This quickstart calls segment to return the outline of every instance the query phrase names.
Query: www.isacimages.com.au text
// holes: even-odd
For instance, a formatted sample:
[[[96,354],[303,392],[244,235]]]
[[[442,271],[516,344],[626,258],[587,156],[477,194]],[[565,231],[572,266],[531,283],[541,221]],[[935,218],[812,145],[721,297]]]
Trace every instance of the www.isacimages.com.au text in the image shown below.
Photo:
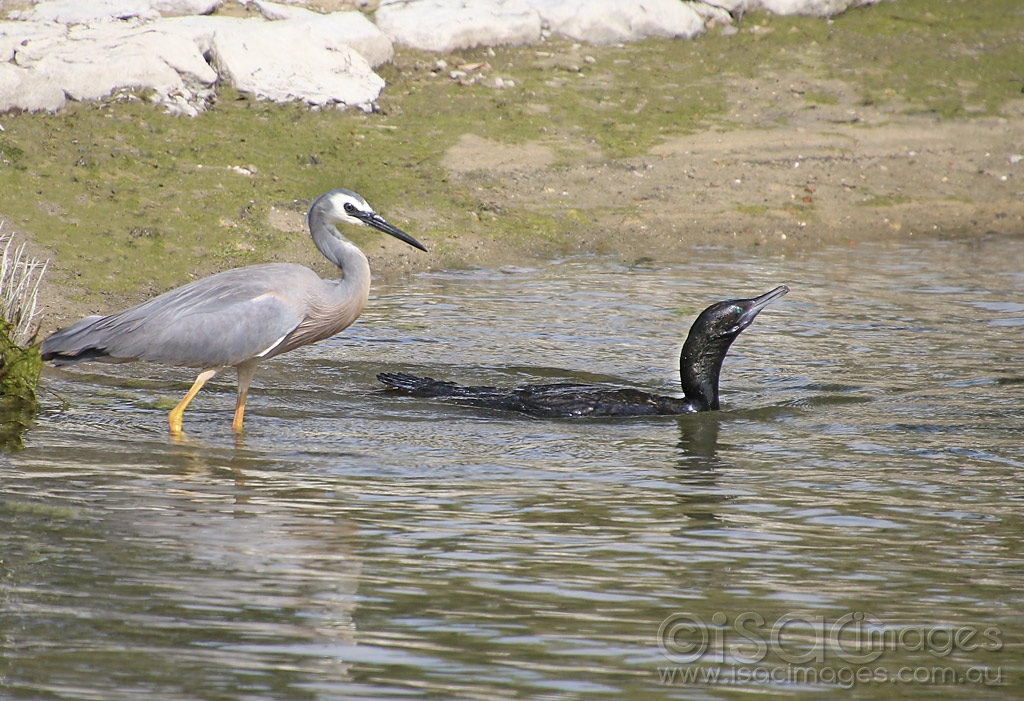
[[[784,666],[710,666],[695,665],[657,667],[660,684],[672,686],[709,685],[733,685],[755,683],[824,684],[848,689],[860,684],[880,683],[934,685],[979,685],[996,686],[1004,684],[1002,668],[982,666],[959,669],[948,666],[906,666],[897,668],[838,666],[834,667]]]

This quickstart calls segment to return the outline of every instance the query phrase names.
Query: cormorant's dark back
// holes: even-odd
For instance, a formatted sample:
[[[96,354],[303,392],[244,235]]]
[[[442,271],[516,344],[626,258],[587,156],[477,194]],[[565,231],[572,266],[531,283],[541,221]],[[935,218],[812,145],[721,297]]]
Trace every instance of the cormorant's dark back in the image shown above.
[[[579,384],[530,385],[508,389],[483,386],[465,386],[402,373],[381,373],[376,377],[390,389],[421,397],[442,397],[489,408],[516,411],[539,417],[592,417],[685,414],[719,409],[719,378],[722,365],[731,344],[765,307],[787,293],[789,288],[783,285],[755,298],[723,301],[710,306],[701,313],[692,325],[680,355],[680,377],[684,398],[678,398],[658,395],[635,389]]]

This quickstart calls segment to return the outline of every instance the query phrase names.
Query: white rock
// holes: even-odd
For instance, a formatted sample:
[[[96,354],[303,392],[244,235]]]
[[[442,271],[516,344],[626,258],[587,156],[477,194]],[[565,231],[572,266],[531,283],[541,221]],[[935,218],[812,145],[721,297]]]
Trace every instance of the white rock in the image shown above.
[[[262,0],[252,0],[252,4],[265,19],[277,21],[318,14],[302,7],[295,5],[290,5]]]
[[[161,31],[179,36],[195,44],[199,52],[203,55],[207,55],[212,46],[214,36],[218,30],[233,28],[244,22],[259,21],[225,16],[177,16],[163,19],[157,25]]]
[[[209,15],[223,4],[223,0],[149,0],[152,8],[165,16],[176,16]]]
[[[749,10],[752,6],[756,5],[758,0],[702,0],[698,2],[687,3],[694,6],[703,5],[722,10],[731,15]],[[695,8],[699,13],[703,14],[700,9]]]
[[[707,22],[713,22],[726,25],[731,24],[733,18],[730,10],[728,10],[716,4],[712,4],[705,2],[691,2],[687,5],[690,7]]]
[[[68,33],[67,27],[60,24],[36,22],[0,22],[0,62],[9,62],[14,60],[16,52],[28,41],[37,44],[44,43],[56,44],[65,41]]]
[[[36,5],[30,9],[12,14],[12,18],[24,21],[51,22],[66,24],[84,24],[98,20],[111,20],[138,19],[152,20],[160,17],[159,12],[152,7],[150,0],[90,0],[86,3],[79,0],[47,0]]]
[[[65,36],[57,38],[45,36],[23,42],[16,52],[15,59],[19,65],[34,70],[36,74],[61,87],[68,96],[75,100],[97,99],[123,88],[151,88],[163,94],[198,90],[213,84],[218,77],[207,63],[195,44],[186,38],[160,31],[157,23],[135,26],[118,23],[103,22],[95,25],[80,25],[72,27]]]
[[[704,21],[690,6],[676,0],[523,0],[536,9],[547,27],[553,32],[579,40],[597,44],[604,44],[638,40],[650,36],[692,38],[704,32]]]
[[[772,13],[783,15],[806,15],[822,17],[828,17],[840,14],[849,8],[873,4],[880,0],[750,0],[751,6],[757,5]]]
[[[176,112],[194,113],[205,100],[218,76],[204,59],[196,44],[187,37],[161,31],[158,23],[141,24],[103,21],[92,25],[45,25],[59,30],[30,32],[15,46],[14,61],[32,79],[31,91],[15,91],[9,99],[6,90],[0,97],[6,108],[55,110],[63,106],[64,95],[76,100],[99,99],[123,88],[152,89],[158,102],[170,105],[184,101],[194,106],[186,111],[175,107]],[[36,27],[36,23],[9,23],[22,24],[28,29]]]
[[[541,21],[537,11],[521,0],[393,0],[384,0],[375,13],[375,20],[380,29],[396,43],[427,51],[448,52],[480,46],[532,44],[540,39]]]
[[[56,84],[36,74],[34,70],[19,67],[10,63],[0,63],[0,113],[12,110],[41,111],[55,112],[65,107],[66,99],[64,91]]]
[[[267,22],[255,19],[244,19],[235,27],[220,26],[213,36],[211,50],[212,63],[222,78],[228,80],[237,89],[259,98],[282,102],[300,100],[311,105],[343,104],[369,109],[383,88],[385,82],[373,72],[366,59],[345,44],[327,39],[309,26],[287,22]]]
[[[254,4],[266,19],[279,21],[305,27],[322,36],[325,42],[349,45],[359,53],[374,67],[390,62],[394,55],[393,45],[388,36],[360,12],[338,12],[327,14],[318,13],[303,8],[260,0],[255,0]]]
[[[177,72],[188,89],[197,90],[211,86],[218,80],[216,71],[207,62],[197,43],[164,29],[162,21],[146,26],[126,38],[128,42],[136,44],[142,49],[156,56]]]
[[[186,89],[180,74],[148,48],[133,42],[108,45],[97,51],[83,50],[82,42],[71,42],[68,46],[48,54],[31,66],[35,71],[60,86],[69,97],[78,101],[98,99],[109,95],[116,90],[124,88],[150,88],[166,94]]]
[[[384,82],[349,44],[355,44],[378,64],[394,56],[391,41],[361,14],[352,12],[321,15],[297,7],[287,18],[272,22],[257,18],[181,16],[147,22],[103,21],[70,26],[38,22],[0,22],[0,56],[31,72],[7,71],[0,100],[6,109],[58,109],[55,89],[75,100],[97,99],[123,88],[152,89],[156,100],[176,113],[193,114],[202,107],[218,78],[258,98],[279,101],[300,100],[312,105],[343,104],[367,108],[378,97]],[[39,89],[26,93],[26,75],[39,83]]]

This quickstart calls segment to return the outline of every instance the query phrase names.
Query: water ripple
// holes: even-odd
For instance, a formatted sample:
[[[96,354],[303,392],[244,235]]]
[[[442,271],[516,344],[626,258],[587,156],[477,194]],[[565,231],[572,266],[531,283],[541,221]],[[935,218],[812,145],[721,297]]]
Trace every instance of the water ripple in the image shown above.
[[[665,686],[658,669],[675,667],[657,639],[662,623],[681,613],[703,621],[710,641],[750,645],[732,625],[745,612],[772,623],[796,615],[831,621],[864,611],[893,629],[955,625],[998,629],[1007,638],[1024,623],[1021,587],[1022,413],[1013,363],[1019,361],[1023,242],[996,237],[976,242],[881,243],[770,259],[714,249],[687,251],[684,260],[634,268],[598,258],[565,259],[539,268],[432,272],[377,291],[359,323],[344,335],[268,362],[253,383],[246,435],[236,443],[229,426],[234,393],[230,376],[205,390],[185,417],[186,438],[168,442],[164,412],[192,379],[179,369],[107,366],[46,373],[42,410],[21,451],[0,461],[0,637],[5,649],[0,684],[16,698],[99,698],[732,698],[737,692],[818,698],[834,693],[829,684],[734,681],[728,685]],[[681,338],[698,310],[723,297],[761,292],[784,281],[794,290],[737,341],[722,374],[724,412],[624,421],[546,421],[390,395],[373,378],[382,369],[426,373],[478,384],[548,381],[618,382],[672,393]],[[998,654],[962,650],[940,661],[959,669],[999,666],[1007,676],[1024,672],[1021,650],[1009,644]],[[906,645],[886,652],[876,663],[889,670],[936,661]],[[774,649],[759,668],[785,667]],[[814,638],[796,634],[788,642],[804,651]],[[712,648],[695,669],[716,669]],[[971,686],[979,699],[998,687]],[[843,662],[826,648],[825,666]]]

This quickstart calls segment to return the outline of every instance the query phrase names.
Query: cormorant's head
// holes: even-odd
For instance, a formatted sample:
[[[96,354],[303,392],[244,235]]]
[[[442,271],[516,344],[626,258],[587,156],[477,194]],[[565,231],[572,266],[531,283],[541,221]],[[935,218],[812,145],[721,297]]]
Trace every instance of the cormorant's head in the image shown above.
[[[690,336],[697,332],[710,339],[734,339],[745,329],[752,324],[757,315],[768,305],[789,292],[789,287],[782,285],[765,294],[749,299],[728,300],[711,305],[701,313],[691,327]]]
[[[680,357],[680,373],[683,392],[698,411],[719,408],[718,388],[721,366],[731,344],[743,330],[749,327],[761,310],[790,291],[787,286],[782,285],[760,296],[748,299],[729,300],[713,304],[703,311],[692,325]]]

